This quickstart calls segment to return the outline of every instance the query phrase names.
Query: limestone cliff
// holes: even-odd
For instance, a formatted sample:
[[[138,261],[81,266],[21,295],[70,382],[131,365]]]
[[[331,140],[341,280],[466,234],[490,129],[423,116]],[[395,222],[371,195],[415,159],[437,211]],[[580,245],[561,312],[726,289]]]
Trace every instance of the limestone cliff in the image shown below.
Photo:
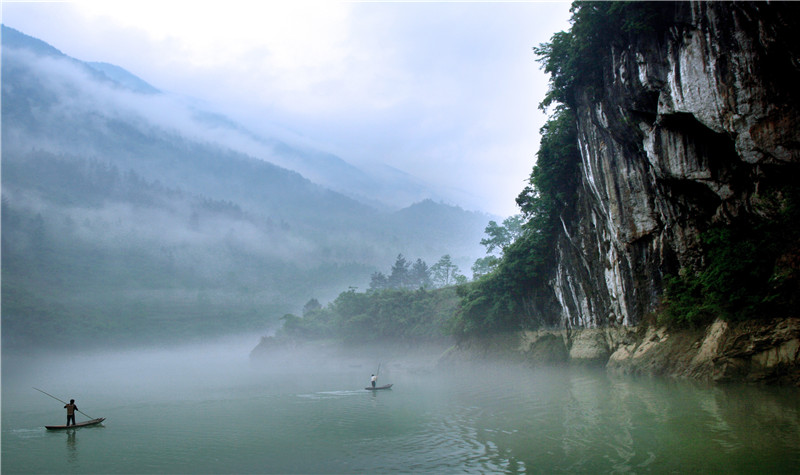
[[[663,32],[644,32],[631,44],[611,44],[610,60],[603,67],[603,90],[581,92],[576,109],[582,174],[575,208],[561,218],[562,231],[557,243],[557,269],[550,285],[561,309],[561,321],[566,328],[635,325],[658,307],[664,276],[698,263],[698,235],[713,222],[726,222],[743,213],[759,213],[759,201],[774,185],[797,179],[800,156],[800,9],[787,2],[693,2],[675,4],[675,21]]]

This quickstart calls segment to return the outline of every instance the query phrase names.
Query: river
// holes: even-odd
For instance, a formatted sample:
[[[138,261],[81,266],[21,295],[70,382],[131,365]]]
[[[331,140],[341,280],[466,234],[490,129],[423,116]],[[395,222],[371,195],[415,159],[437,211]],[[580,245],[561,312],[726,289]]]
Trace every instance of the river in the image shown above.
[[[616,473],[715,472],[738,473],[786,473],[800,468],[800,389],[705,384],[645,378],[613,377],[598,368],[539,368],[494,364],[443,370],[405,364],[397,354],[380,363],[379,384],[394,383],[392,390],[374,392],[363,390],[377,366],[376,356],[321,365],[251,364],[247,353],[258,341],[243,339],[176,348],[29,357],[4,356],[2,390],[2,473]],[[32,389],[36,386],[62,399],[75,398],[79,409],[92,417],[107,417],[103,425],[66,431],[46,431],[44,425],[65,423],[64,405]]]

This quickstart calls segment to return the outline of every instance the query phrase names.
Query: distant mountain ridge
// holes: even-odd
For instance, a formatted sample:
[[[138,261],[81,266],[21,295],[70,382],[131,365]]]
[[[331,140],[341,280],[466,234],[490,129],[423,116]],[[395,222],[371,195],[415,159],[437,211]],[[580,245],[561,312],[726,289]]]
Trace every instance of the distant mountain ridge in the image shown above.
[[[482,252],[479,242],[490,216],[428,199],[394,212],[389,205],[393,192],[424,195],[423,188],[373,182],[370,175],[333,155],[254,135],[221,114],[187,105],[119,67],[103,63],[86,63],[66,56],[49,44],[2,26],[3,344],[55,344],[61,334],[82,341],[90,336],[107,341],[126,341],[270,327],[284,312],[297,311],[309,298],[330,299],[349,286],[367,286],[371,272],[388,268],[398,253],[432,262],[447,253],[465,270]],[[287,162],[319,172],[316,181],[272,162]],[[335,175],[347,193],[319,183]]]
[[[290,143],[274,137],[265,137],[255,133],[221,114],[200,108],[195,104],[187,105],[198,122],[211,126],[218,133],[241,135],[241,139],[250,141],[261,148],[257,153],[239,148],[234,148],[285,168],[298,172],[314,182],[373,205],[378,205],[396,209],[424,199],[440,201],[445,199],[419,180],[384,165],[382,173],[374,173],[354,166],[334,154]],[[56,48],[40,40],[3,25],[2,30],[3,46],[23,49],[33,52],[38,56],[68,60],[99,80],[134,93],[164,95],[162,91],[121,67],[103,62],[84,62],[66,55]]]
[[[153,94],[162,92],[140,78],[134,75],[123,68],[112,64],[101,62],[91,62],[86,64],[98,71],[102,72],[112,80],[136,92],[143,93],[149,93]]]

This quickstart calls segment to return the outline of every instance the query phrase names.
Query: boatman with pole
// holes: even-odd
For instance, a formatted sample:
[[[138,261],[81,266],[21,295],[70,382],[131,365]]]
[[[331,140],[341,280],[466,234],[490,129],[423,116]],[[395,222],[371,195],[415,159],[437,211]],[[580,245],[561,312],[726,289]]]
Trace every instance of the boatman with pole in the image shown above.
[[[75,403],[75,399],[70,399],[70,403],[64,406],[67,410],[67,426],[70,426],[70,421],[72,422],[72,426],[76,424],[75,419],[75,411],[79,411]]]
[[[372,388],[374,388],[376,387],[376,383],[378,378],[377,374],[381,373],[380,372],[380,369],[381,363],[379,363],[378,366],[376,373],[371,375],[371,380],[370,378]]]
[[[67,411],[67,425],[61,426],[45,426],[46,429],[51,430],[56,430],[67,429],[71,427],[81,427],[99,424],[105,420],[105,418],[94,418],[79,410],[75,404],[75,400],[73,399],[68,403],[38,388],[32,388],[66,405],[64,407]],[[84,422],[77,424],[75,420],[75,412],[79,412],[91,420]],[[69,424],[71,420],[72,425]]]

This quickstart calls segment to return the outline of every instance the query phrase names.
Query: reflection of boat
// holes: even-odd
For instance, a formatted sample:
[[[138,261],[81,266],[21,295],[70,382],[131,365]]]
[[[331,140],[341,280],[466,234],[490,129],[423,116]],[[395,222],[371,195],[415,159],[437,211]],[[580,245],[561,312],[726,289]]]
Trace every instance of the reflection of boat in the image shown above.
[[[387,385],[376,387],[367,387],[364,389],[369,390],[378,390],[389,389],[394,385],[392,384],[387,384]]]
[[[96,425],[104,421],[106,418],[98,418],[68,426],[64,425],[50,426],[44,426],[49,430],[62,430],[83,427],[89,426]]]

